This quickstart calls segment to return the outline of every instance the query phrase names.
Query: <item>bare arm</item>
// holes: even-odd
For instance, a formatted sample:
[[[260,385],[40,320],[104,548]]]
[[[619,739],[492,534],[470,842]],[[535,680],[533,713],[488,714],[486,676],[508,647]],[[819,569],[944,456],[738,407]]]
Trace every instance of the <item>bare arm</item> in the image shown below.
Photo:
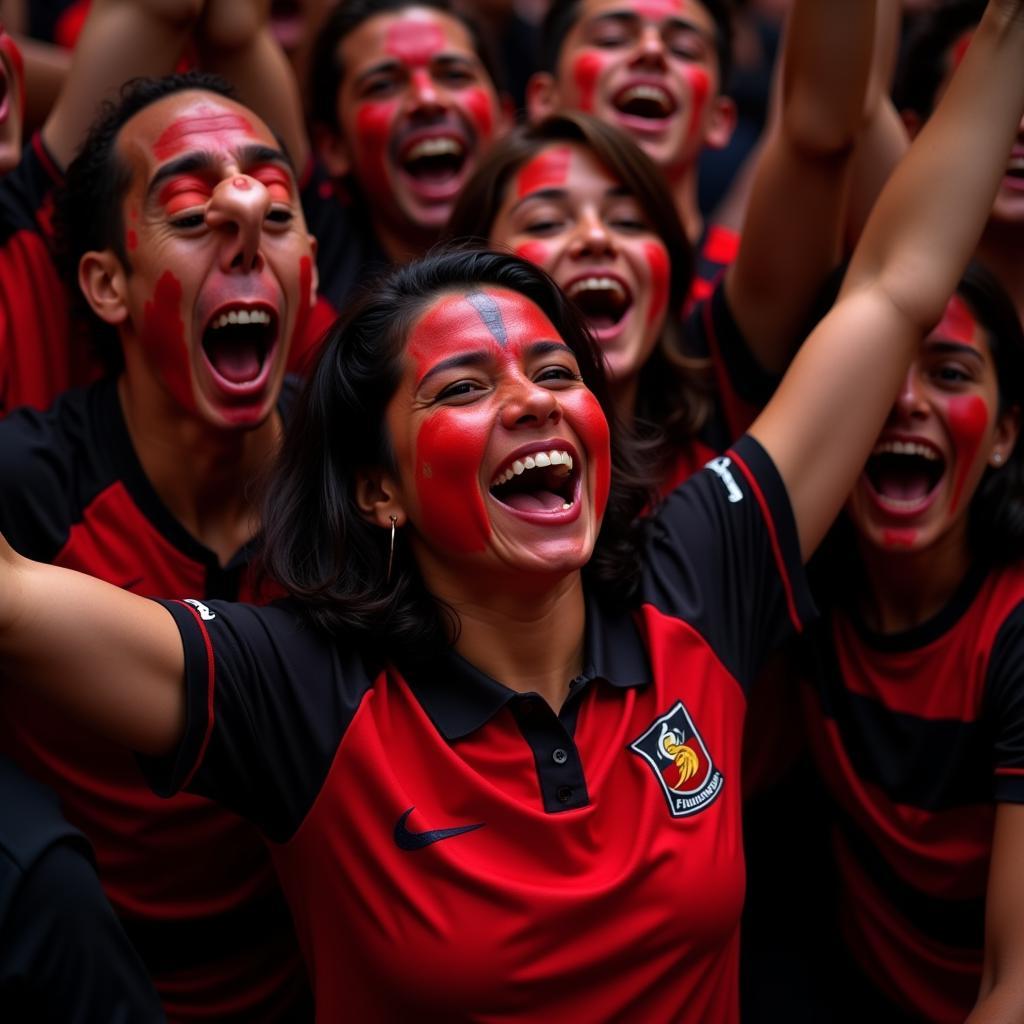
[[[1002,803],[998,806],[990,867],[986,908],[985,953],[982,983],[978,1001],[968,1020],[968,1024],[1010,1024],[1021,1020],[1024,1015],[1024,873],[1020,870],[1024,861],[1024,805]]]
[[[101,735],[137,751],[155,756],[168,753],[178,742],[185,727],[184,654],[179,632],[170,614],[160,605],[83,574],[21,558],[0,536],[0,667],[4,686],[29,685]]]
[[[938,321],[986,222],[1024,106],[1024,0],[991,0],[971,46],[938,109],[885,186],[858,245],[837,303],[801,348],[775,396],[750,431],[771,454],[788,488],[804,556],[809,556],[824,535],[861,470],[920,340]]]
[[[192,26],[202,7],[203,0],[94,0],[74,51],[65,85],[42,129],[43,140],[59,165],[64,168],[70,163],[96,115],[101,101],[113,97],[124,82],[137,76],[158,76],[173,71]]]
[[[850,159],[865,117],[865,97],[875,36],[875,0],[796,0],[787,26],[781,82],[775,93],[781,107],[771,123],[757,163],[737,259],[726,273],[725,286],[733,313],[756,358],[768,371],[781,372],[789,361],[822,284],[839,259]]]
[[[236,87],[241,101],[262,117],[282,139],[299,175],[303,172],[309,153],[301,93],[292,68],[269,28],[269,0],[207,0],[200,26],[199,42],[203,67],[222,75]]]

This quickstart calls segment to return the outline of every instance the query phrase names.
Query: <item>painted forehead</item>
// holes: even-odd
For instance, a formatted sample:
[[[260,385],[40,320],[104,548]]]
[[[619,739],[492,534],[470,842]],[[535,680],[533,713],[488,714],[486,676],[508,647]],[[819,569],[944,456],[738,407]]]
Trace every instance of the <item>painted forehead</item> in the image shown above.
[[[988,341],[987,332],[977,319],[967,302],[959,295],[954,295],[947,304],[942,319],[929,335],[927,340],[942,341],[952,341],[978,350],[984,354],[988,349]]]
[[[477,59],[477,55],[472,38],[464,25],[455,18],[437,10],[419,7],[411,7],[400,11],[382,14],[371,17],[343,40],[342,46],[347,52],[344,64],[356,73],[375,64],[391,59],[413,66],[425,64],[441,53]]]
[[[584,0],[581,10],[580,22],[613,13],[638,16],[649,21],[659,22],[669,18],[680,18],[713,30],[715,24],[710,12],[697,0]]]
[[[621,183],[601,162],[593,152],[575,143],[556,143],[546,147],[524,164],[515,177],[514,199],[522,199],[534,193],[549,190],[565,189],[572,174],[585,174],[601,180],[602,184],[613,187],[620,187]]]

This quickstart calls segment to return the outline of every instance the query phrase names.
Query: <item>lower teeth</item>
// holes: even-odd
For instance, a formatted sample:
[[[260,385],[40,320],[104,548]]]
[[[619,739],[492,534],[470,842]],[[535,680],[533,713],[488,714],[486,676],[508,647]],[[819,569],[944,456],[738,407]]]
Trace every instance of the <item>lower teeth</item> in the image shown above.
[[[569,510],[572,507],[570,503],[564,503],[562,507],[564,511],[565,510]]]

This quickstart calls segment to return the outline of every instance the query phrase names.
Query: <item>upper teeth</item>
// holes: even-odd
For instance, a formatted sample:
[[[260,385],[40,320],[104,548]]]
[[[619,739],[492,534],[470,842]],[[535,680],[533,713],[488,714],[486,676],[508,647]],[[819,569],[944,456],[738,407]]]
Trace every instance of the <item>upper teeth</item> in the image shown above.
[[[552,450],[548,452],[539,452],[526,456],[520,460],[515,460],[510,467],[495,479],[493,486],[500,485],[530,469],[561,465],[566,467],[566,475],[572,470],[573,464],[572,458],[567,451]]]
[[[271,321],[270,313],[262,310],[232,310],[221,315],[213,322],[212,327],[216,329],[221,328],[229,324],[260,324],[269,325]]]
[[[583,291],[598,290],[610,290],[615,292],[618,298],[624,301],[627,297],[625,289],[620,282],[610,277],[602,276],[592,276],[572,282],[568,290],[569,297],[573,297]]]
[[[1015,171],[1024,170],[1024,155],[1019,156],[1015,155],[1008,163],[1008,170]]]
[[[886,441],[878,444],[873,450],[872,455],[888,453],[899,455],[912,455],[921,457],[929,460],[936,461],[941,457],[933,449],[921,443],[896,441]]]
[[[408,151],[406,159],[410,161],[420,158],[447,154],[460,155],[463,151],[463,145],[455,139],[443,137],[426,139],[416,144]]]
[[[667,95],[664,90],[651,85],[639,84],[627,89],[622,95],[619,102],[623,105],[634,99],[647,99],[658,103],[663,107],[667,107],[669,102]]]

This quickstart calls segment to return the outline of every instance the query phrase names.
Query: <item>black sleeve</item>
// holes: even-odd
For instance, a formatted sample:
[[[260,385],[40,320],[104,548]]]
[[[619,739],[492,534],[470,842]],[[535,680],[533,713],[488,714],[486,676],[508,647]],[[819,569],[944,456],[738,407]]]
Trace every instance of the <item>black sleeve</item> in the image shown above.
[[[148,1024],[165,1019],[159,1000],[142,963],[106,899],[90,861],[78,844],[68,840],[52,844],[24,873],[3,925],[0,960],[0,1018],[11,1021],[57,1021],[79,1024],[101,1021],[113,1024]]]
[[[51,234],[48,211],[53,192],[63,185],[63,177],[44,145],[40,136],[38,132],[24,147],[19,164],[0,179],[0,245],[13,232],[19,230],[34,230],[48,238]]]
[[[785,487],[766,451],[748,435],[676,490],[665,501],[650,525],[643,588],[645,599],[663,613],[681,619],[697,630],[744,689],[749,689],[765,654],[816,614],[803,571],[796,528]]]
[[[150,785],[163,796],[183,788],[218,801],[259,826],[269,838],[282,843],[296,830],[319,791],[338,746],[372,680],[357,655],[347,655],[286,603],[264,607],[223,602],[161,601],[174,618],[182,638],[186,663],[187,713],[185,734],[175,751],[161,759],[139,758]]]
[[[986,714],[990,724],[993,746],[994,798],[997,802],[1024,803],[1024,603],[1020,603],[1009,615],[997,633],[989,661],[985,688]]]

